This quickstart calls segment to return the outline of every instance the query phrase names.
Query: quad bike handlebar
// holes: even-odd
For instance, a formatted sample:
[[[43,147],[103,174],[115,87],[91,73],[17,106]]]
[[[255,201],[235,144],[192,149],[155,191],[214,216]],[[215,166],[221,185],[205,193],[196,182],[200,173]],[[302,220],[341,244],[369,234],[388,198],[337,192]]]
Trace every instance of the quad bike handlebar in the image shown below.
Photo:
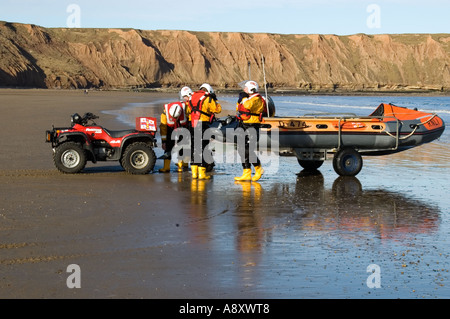
[[[77,124],[83,125],[84,126],[88,124],[88,120],[89,121],[100,118],[98,116],[92,113],[88,112],[81,117],[78,113],[73,114],[71,117],[71,121],[72,125]],[[94,123],[93,123],[94,125],[96,124]]]

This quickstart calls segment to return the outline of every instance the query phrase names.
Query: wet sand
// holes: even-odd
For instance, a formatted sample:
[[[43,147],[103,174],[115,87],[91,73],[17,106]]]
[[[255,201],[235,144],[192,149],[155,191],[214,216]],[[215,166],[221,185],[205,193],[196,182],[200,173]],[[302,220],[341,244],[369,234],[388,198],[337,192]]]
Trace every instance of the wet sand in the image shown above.
[[[410,166],[409,155],[383,159],[368,159],[358,178],[338,178],[328,161],[316,174],[305,174],[292,157],[280,158],[280,173],[266,175],[257,183],[235,183],[233,177],[241,173],[240,164],[218,164],[211,181],[192,181],[189,172],[164,174],[156,172],[163,165],[159,160],[153,173],[143,176],[127,175],[116,162],[89,164],[83,173],[74,175],[61,174],[53,167],[51,146],[44,142],[44,132],[52,126],[63,126],[69,123],[71,114],[89,112],[101,115],[97,123],[111,129],[129,129],[106,110],[118,110],[128,103],[146,103],[152,100],[176,98],[176,94],[121,92],[99,92],[28,90],[0,90],[0,129],[2,140],[0,158],[0,298],[207,298],[211,299],[234,298],[443,298],[450,297],[447,201],[433,191],[433,185],[413,176],[410,182],[401,184],[398,177]],[[381,288],[369,288],[367,266],[377,263],[382,269]],[[70,264],[79,265],[81,272],[81,288],[68,288],[66,281],[71,274],[66,271]],[[380,181],[380,168],[393,159],[400,163]],[[448,174],[448,166],[442,158],[436,174]],[[441,194],[449,191],[444,187]]]

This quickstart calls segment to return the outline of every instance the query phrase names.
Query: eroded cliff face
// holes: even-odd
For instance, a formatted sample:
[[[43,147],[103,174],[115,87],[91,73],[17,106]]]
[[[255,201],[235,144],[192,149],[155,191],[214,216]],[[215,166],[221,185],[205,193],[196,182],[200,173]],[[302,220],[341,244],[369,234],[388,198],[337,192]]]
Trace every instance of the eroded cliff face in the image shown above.
[[[196,87],[205,81],[217,88],[236,88],[238,82],[250,78],[263,83],[262,55],[265,60],[264,64],[267,82],[274,88],[288,88],[309,91],[332,91],[336,90],[353,91],[402,90],[420,89],[441,91],[450,89],[450,34],[365,35],[361,34],[347,36],[325,35],[294,35],[169,31],[149,31],[130,29],[89,29],[43,28],[38,26],[0,22],[0,86],[19,86],[53,88],[86,88],[179,87],[185,85]]]

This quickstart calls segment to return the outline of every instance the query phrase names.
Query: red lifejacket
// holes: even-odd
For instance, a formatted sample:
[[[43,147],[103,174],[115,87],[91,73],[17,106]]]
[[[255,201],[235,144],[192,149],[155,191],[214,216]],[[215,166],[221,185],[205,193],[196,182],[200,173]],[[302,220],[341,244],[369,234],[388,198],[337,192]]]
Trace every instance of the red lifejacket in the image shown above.
[[[244,107],[243,103],[238,104],[238,118],[244,121],[250,119],[251,116],[258,116],[260,121],[262,121],[262,117],[267,115],[266,101],[265,100],[259,93],[255,93],[253,94],[247,98],[249,100],[253,98],[259,97],[263,102],[264,107],[262,112],[260,113],[251,113],[249,110]]]
[[[202,114],[207,116],[211,119],[214,114],[205,112],[202,110],[203,102],[204,102],[206,98],[210,96],[207,92],[201,90],[193,93],[190,100],[189,101],[189,106],[191,110],[191,115],[190,113],[191,119],[192,127],[196,127],[199,120]]]
[[[185,126],[187,122],[187,117],[185,113],[186,108],[186,104],[183,102],[173,102],[164,105],[167,121],[167,126],[174,128],[180,127],[181,126]],[[177,106],[181,107],[181,113],[178,119],[171,116],[170,111],[170,110],[172,106]]]

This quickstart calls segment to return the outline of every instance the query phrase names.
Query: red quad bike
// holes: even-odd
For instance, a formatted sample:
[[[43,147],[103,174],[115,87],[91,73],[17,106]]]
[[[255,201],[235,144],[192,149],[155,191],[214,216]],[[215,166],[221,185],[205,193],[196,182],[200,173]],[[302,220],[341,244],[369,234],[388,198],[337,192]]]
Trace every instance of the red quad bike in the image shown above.
[[[88,160],[94,163],[98,161],[119,161],[121,165],[128,173],[135,174],[146,174],[153,170],[156,161],[156,157],[153,148],[156,147],[156,118],[136,118],[136,129],[115,131],[111,131],[96,124],[92,121],[99,117],[91,113],[86,113],[82,117],[78,114],[71,115],[71,128],[57,128],[53,127],[51,131],[46,131],[46,142],[52,143],[54,164],[58,170],[64,173],[77,173],[83,170]]]

